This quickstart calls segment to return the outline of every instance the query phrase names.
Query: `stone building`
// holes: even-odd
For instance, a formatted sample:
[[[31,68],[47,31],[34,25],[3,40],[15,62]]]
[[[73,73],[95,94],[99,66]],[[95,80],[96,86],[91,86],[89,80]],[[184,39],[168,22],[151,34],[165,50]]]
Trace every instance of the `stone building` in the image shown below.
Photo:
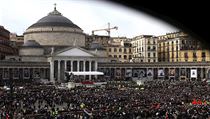
[[[141,36],[137,36],[132,39],[132,46],[134,47],[133,58],[133,62],[156,62],[158,61],[157,46],[157,38],[155,36],[149,35],[139,35]]]
[[[11,55],[15,53],[15,52],[14,48],[11,47],[10,43],[10,39],[9,34],[11,33],[2,26],[0,26],[0,60],[6,59],[5,58],[6,55]]]
[[[158,61],[161,62],[203,62],[210,61],[210,54],[209,50],[205,49],[203,49],[201,43],[192,37],[185,33],[181,32],[174,32],[176,33],[172,33],[157,37],[159,38],[158,43]]]
[[[130,62],[133,56],[132,54],[133,52],[133,48],[131,44],[131,40],[125,37],[115,37],[117,38],[112,38],[112,39],[109,43],[109,44],[106,48],[108,55],[110,58],[114,58],[116,62],[120,62],[124,63],[126,62]]]
[[[65,82],[66,78],[66,73],[69,72],[97,71],[97,67],[99,62],[109,62],[109,58],[106,57],[106,51],[99,46],[93,46],[90,48],[85,48],[85,35],[82,29],[76,25],[67,18],[65,17],[59,12],[54,7],[54,11],[49,13],[47,16],[41,19],[36,23],[32,25],[25,31],[24,36],[24,44],[19,47],[19,51],[17,55],[13,55],[7,56],[5,61],[0,64],[0,76],[1,82],[8,82],[11,78],[13,79],[26,80],[33,79],[37,78],[48,79],[52,82]],[[87,75],[89,76],[83,76],[79,79],[89,79],[96,76]]]
[[[18,48],[24,44],[24,36],[22,35],[18,35],[15,33],[10,33],[10,42],[11,46],[18,49]]]

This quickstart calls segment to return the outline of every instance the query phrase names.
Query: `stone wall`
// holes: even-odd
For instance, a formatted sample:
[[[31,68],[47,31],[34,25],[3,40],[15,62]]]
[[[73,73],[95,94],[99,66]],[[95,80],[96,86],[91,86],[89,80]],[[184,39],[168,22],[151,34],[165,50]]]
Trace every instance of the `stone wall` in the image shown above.
[[[44,50],[41,48],[21,48],[19,51],[19,55],[29,55],[32,56],[30,55],[35,56],[39,56],[44,54]]]
[[[72,28],[64,27],[47,27],[45,28],[35,28],[27,29],[27,30],[24,34],[24,42],[26,42],[28,40],[33,40],[37,41],[40,45],[52,46],[73,46],[75,44],[77,46],[85,46],[85,35],[82,31],[81,29]]]

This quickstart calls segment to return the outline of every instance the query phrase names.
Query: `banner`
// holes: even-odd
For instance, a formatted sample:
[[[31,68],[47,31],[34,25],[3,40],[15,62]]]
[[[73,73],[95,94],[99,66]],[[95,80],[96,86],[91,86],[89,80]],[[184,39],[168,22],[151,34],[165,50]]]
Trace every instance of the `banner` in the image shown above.
[[[164,77],[165,76],[164,69],[158,69],[158,77]]]
[[[33,71],[34,75],[34,78],[40,78],[40,73],[39,69],[34,69],[34,73]]]
[[[105,69],[104,70],[104,75],[106,76],[110,76],[110,70],[111,69],[107,68]]]
[[[146,77],[146,73],[144,69],[140,69],[139,72],[139,73],[138,77],[141,78]]]
[[[153,69],[148,69],[147,72],[147,77],[152,78],[153,76]]]
[[[121,76],[121,70],[120,69],[116,69],[116,76],[119,77]]]
[[[19,78],[19,73],[18,69],[14,69],[13,72],[14,73],[13,78],[15,79]]]
[[[0,70],[0,79],[2,79],[3,74],[3,70],[1,68]]]
[[[132,77],[132,70],[130,69],[126,69],[125,77]]]
[[[29,78],[30,76],[29,69],[24,69],[24,78]]]
[[[191,69],[191,78],[197,78],[197,69]]]
[[[146,77],[146,73],[144,69],[140,69],[134,68],[132,74],[133,72],[133,77],[136,77],[141,78]]]
[[[210,79],[210,70],[208,70],[208,73],[207,78]]]
[[[180,76],[186,76],[186,70],[185,69],[181,69],[180,74]]]
[[[133,77],[138,77],[139,73],[139,69],[134,69],[133,67],[132,76]]]
[[[9,73],[8,69],[4,69],[3,73],[3,77],[4,79],[8,79],[9,77]]]
[[[175,75],[175,70],[176,69],[173,68],[169,69],[169,75],[170,77],[174,77]]]

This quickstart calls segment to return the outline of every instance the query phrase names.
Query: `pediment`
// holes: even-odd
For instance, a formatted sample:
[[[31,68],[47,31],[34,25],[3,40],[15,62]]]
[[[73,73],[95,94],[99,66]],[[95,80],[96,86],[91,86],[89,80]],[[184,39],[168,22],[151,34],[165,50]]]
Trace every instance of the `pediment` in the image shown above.
[[[80,48],[70,48],[72,49],[68,49],[64,51],[58,53],[56,56],[76,56],[79,57],[77,56],[82,57],[94,57],[94,55],[85,50],[84,50]]]

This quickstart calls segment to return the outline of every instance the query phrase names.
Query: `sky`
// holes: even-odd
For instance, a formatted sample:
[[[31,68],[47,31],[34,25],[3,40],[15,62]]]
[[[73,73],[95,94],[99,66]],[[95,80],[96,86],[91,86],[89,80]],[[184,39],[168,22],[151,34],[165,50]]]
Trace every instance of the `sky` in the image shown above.
[[[170,25],[165,22],[155,18],[142,12],[136,11],[130,8],[129,8],[108,2],[104,1],[94,0],[2,0],[0,6],[0,24],[13,33],[16,33],[21,36],[28,27],[36,22],[40,19],[45,16],[54,9],[54,3],[57,3],[56,7],[58,11],[62,13],[62,15],[70,19],[74,23],[83,29],[84,33],[91,34],[93,30],[100,29],[104,29],[108,27],[108,21],[111,27],[117,26],[119,30],[111,30],[111,36],[113,37],[124,36],[130,38],[140,35],[163,35],[167,33],[179,31],[178,29]],[[107,35],[107,31],[99,31],[94,34],[101,35]]]

